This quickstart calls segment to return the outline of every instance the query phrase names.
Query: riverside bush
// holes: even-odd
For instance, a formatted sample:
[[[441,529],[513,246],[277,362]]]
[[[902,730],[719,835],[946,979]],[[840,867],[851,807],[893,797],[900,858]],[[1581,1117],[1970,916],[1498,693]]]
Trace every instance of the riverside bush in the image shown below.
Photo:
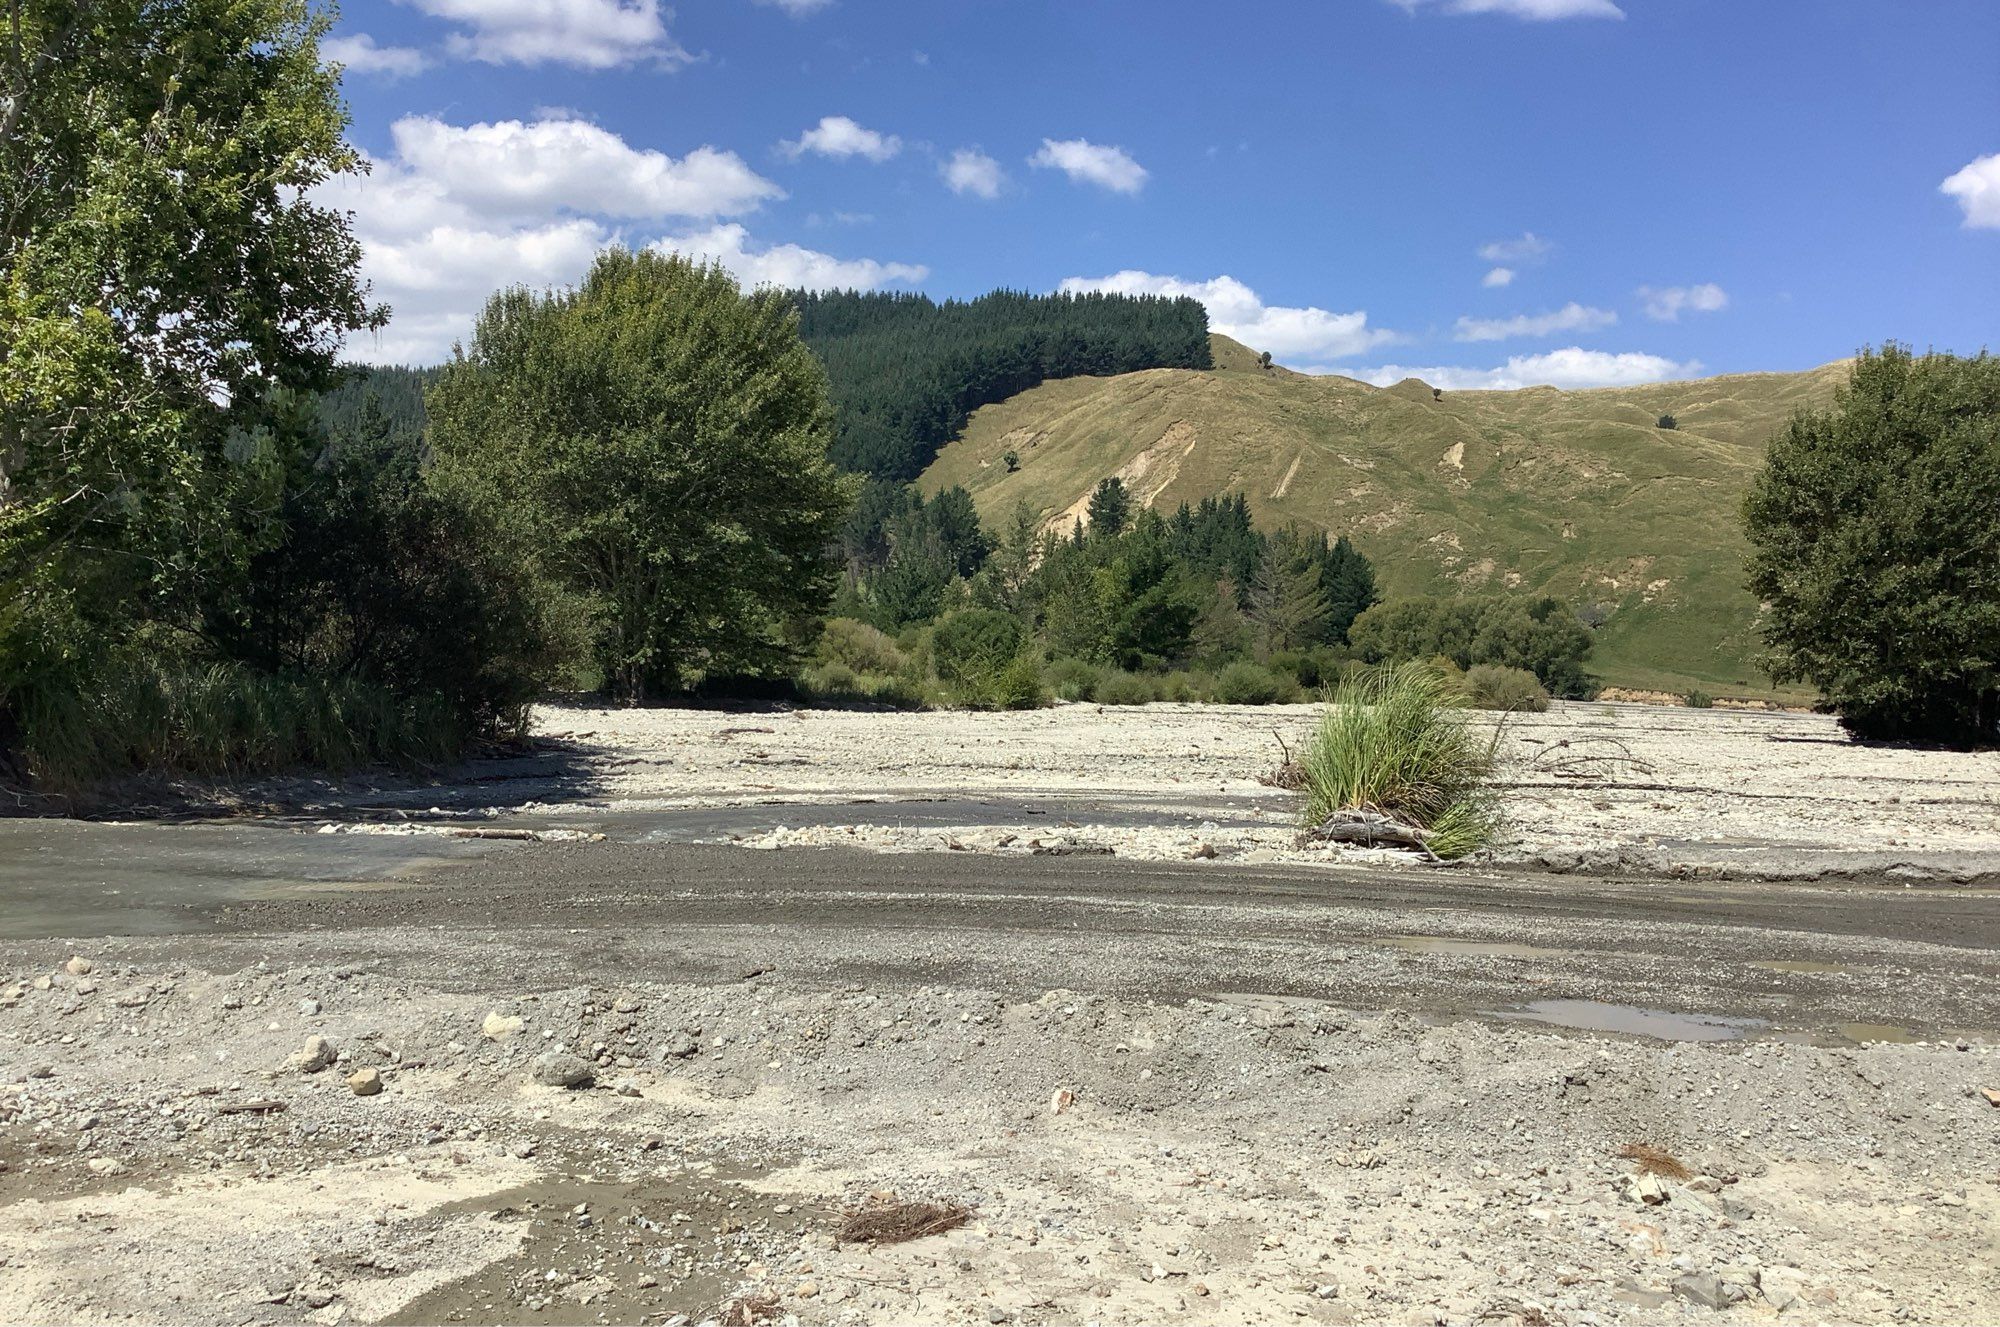
[[[1478,665],[1465,672],[1460,687],[1472,708],[1512,712],[1546,712],[1550,705],[1550,697],[1533,673],[1528,670],[1497,665]]]

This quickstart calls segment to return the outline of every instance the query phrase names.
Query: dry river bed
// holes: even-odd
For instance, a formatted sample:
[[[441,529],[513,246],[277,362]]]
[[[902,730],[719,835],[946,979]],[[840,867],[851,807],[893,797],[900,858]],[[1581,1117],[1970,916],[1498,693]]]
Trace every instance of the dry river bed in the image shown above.
[[[1291,799],[1254,781],[1311,722],[1306,710],[1072,707],[1021,716],[550,710],[537,755],[479,766],[448,787],[291,783],[253,791],[274,813],[217,824],[0,822],[0,1322],[1015,1323],[1324,1323],[1989,1322],[2000,1315],[2000,894],[1984,887],[1996,833],[1992,758],[1854,748],[1818,718],[1580,706],[1517,722],[1506,736],[1515,840],[1497,860],[1442,871],[1294,848]],[[968,1207],[967,1224],[897,1245],[841,1240],[843,1213],[893,1196]],[[1536,765],[1609,733],[1619,768]],[[1673,1157],[1646,1174],[1632,1144]]]

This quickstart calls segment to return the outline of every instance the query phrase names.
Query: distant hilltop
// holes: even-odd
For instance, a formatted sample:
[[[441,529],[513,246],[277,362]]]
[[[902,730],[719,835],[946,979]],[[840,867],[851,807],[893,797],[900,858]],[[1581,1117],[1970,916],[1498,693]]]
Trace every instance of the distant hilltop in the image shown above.
[[[1349,536],[1373,560],[1386,595],[1518,588],[1569,598],[1598,629],[1592,667],[1609,685],[1767,695],[1771,685],[1754,666],[1756,602],[1744,588],[1740,502],[1769,440],[1799,408],[1827,406],[1849,370],[1845,361],[1803,372],[1747,374],[1601,390],[1440,391],[1413,377],[1390,387],[1263,366],[1254,350],[1218,334],[1211,337],[1212,369],[1167,369],[1049,381],[976,413],[919,480],[926,492],[962,483],[991,523],[1024,500],[1051,525],[1067,528],[1101,478],[1118,475],[1142,502],[1167,509],[1213,495],[1244,490],[1260,526],[1296,522]]]

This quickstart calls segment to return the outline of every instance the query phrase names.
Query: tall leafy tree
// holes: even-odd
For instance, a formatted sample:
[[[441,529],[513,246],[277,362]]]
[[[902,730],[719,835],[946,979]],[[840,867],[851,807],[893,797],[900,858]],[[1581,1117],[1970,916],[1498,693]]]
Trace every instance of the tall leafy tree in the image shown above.
[[[1776,439],[1746,501],[1750,587],[1767,605],[1762,625],[1776,678],[1813,684],[1847,727],[1861,736],[1973,744],[2000,741],[2000,359],[1932,354],[1919,357],[1893,344],[1861,356],[1832,410],[1802,412]]]
[[[470,346],[447,367],[430,394],[431,442],[441,470],[519,533],[523,555],[589,607],[597,627],[597,659],[609,685],[631,701],[687,685],[699,674],[759,674],[790,666],[801,621],[822,612],[838,579],[834,549],[854,494],[825,457],[832,424],[823,371],[797,336],[797,312],[781,294],[741,294],[727,271],[656,252],[613,250],[601,255],[579,287],[547,294],[517,288],[494,296],[478,321]]]
[[[330,385],[342,336],[380,321],[356,275],[360,252],[344,215],[313,202],[315,186],[365,165],[343,138],[346,119],[335,76],[319,59],[328,18],[301,0],[12,0],[0,22],[0,722],[28,687],[83,673],[133,639],[142,622],[185,633],[201,608],[236,594],[250,558],[277,540],[288,394]]]

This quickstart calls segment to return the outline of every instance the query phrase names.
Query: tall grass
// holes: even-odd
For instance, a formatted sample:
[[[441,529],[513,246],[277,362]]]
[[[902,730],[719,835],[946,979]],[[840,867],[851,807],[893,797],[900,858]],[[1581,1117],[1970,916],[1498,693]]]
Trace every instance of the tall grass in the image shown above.
[[[66,689],[42,688],[24,699],[21,738],[28,765],[41,787],[64,792],[133,773],[159,771],[214,777],[239,777],[305,767],[337,771],[377,762],[410,767],[441,763],[459,754],[470,734],[465,723],[441,698],[409,698],[358,680],[264,673],[228,663],[179,667],[136,665],[118,668],[93,684]]]
[[[1497,738],[1484,738],[1473,730],[1461,692],[1437,671],[1420,663],[1387,666],[1348,677],[1332,692],[1315,733],[1301,755],[1307,793],[1306,824],[1311,829],[1339,810],[1374,811],[1424,831],[1430,851],[1443,858],[1458,858],[1489,844],[1500,824],[1497,799],[1490,786]]]

